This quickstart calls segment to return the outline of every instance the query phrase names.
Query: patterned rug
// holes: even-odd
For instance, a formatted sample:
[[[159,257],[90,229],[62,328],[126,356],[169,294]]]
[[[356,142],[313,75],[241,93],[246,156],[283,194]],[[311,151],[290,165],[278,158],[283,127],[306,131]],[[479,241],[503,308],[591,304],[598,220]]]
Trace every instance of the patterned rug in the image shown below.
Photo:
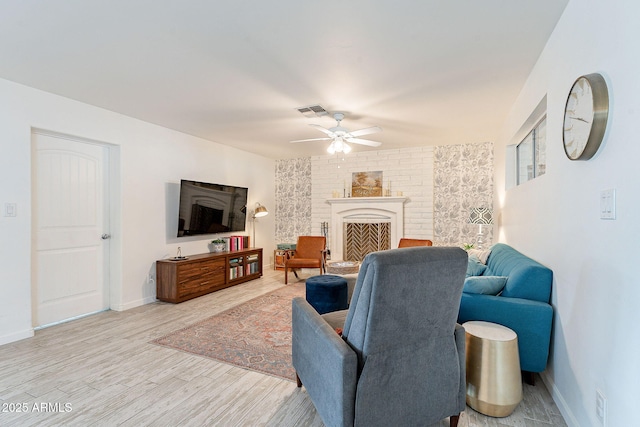
[[[289,380],[295,381],[295,373],[291,361],[291,300],[297,296],[304,296],[305,288],[303,283],[286,286],[236,306],[223,312],[154,340],[151,343],[183,351]]]

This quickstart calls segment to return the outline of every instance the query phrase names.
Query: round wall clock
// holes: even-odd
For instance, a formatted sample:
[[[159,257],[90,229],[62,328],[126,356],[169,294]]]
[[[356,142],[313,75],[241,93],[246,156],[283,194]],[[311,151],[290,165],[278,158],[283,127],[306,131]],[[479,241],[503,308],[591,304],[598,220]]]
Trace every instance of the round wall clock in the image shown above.
[[[588,160],[596,153],[603,139],[607,123],[609,107],[609,100],[606,82],[600,74],[595,73],[579,77],[574,83],[570,91],[566,102],[563,131],[563,140],[565,153],[570,160]]]

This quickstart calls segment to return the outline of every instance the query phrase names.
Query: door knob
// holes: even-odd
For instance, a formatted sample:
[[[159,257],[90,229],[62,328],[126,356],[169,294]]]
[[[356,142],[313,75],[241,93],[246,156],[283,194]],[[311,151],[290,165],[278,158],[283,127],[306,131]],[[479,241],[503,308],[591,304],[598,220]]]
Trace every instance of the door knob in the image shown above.
[[[104,233],[103,235],[102,233],[101,239],[105,240],[110,239],[111,235],[110,237],[110,234]]]

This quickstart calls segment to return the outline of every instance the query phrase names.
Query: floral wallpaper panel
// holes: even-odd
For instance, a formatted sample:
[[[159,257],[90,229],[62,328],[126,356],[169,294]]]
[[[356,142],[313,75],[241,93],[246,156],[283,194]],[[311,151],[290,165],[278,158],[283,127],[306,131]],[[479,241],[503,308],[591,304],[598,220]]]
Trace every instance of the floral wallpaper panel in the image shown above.
[[[484,207],[493,208],[493,143],[488,143],[436,146],[434,153],[434,244],[450,246],[460,246],[466,243],[472,243],[476,241],[479,226],[467,223],[470,210],[475,207]],[[489,247],[493,241],[493,226],[484,226],[484,247]]]
[[[276,160],[276,181],[275,235],[276,243],[295,243],[299,235],[311,235],[311,158],[299,158],[297,159]]]

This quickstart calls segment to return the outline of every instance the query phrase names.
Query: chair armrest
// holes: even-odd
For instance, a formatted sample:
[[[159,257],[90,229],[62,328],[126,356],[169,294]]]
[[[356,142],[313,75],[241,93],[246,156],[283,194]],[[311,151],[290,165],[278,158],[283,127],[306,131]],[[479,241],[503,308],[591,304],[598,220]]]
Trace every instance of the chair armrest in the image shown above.
[[[355,407],[355,394],[357,382],[357,355],[351,348],[305,299],[299,297],[292,300],[292,362],[301,381],[305,387],[317,410],[326,425],[347,425],[353,423]]]
[[[518,344],[520,356],[520,362],[522,370],[533,372],[542,372],[546,366],[549,351],[553,314],[553,309],[551,305],[538,301],[498,296],[462,293],[458,322],[462,323],[472,320],[479,320],[501,324],[513,330],[518,336]]]
[[[321,251],[321,260],[322,270],[325,274],[326,272],[326,264],[327,254],[327,250],[326,248],[322,250]]]

